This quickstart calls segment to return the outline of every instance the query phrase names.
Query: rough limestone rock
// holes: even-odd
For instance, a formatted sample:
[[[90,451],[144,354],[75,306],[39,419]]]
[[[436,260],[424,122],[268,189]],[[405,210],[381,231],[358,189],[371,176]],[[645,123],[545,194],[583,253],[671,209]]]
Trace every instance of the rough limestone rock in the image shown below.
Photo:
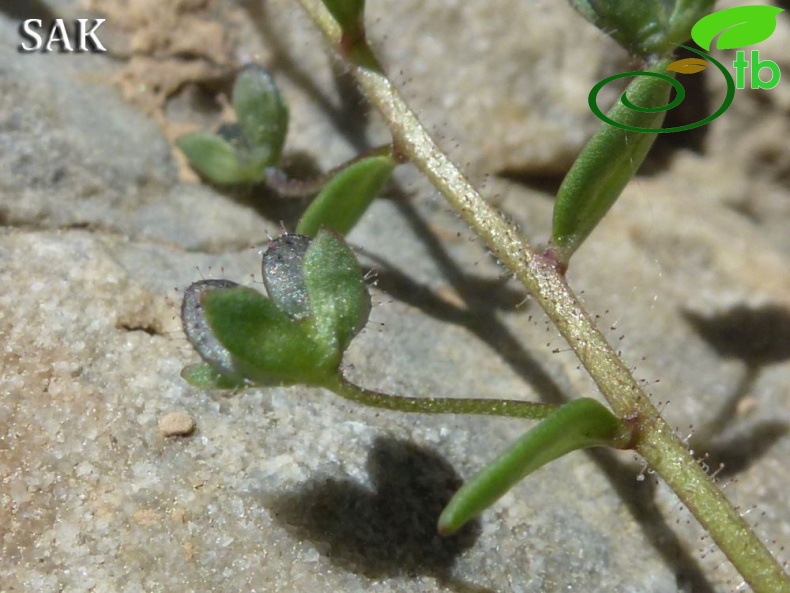
[[[669,491],[629,454],[575,453],[543,469],[518,486],[455,538],[440,539],[433,525],[452,491],[528,427],[524,422],[489,418],[411,416],[362,408],[320,390],[293,387],[213,394],[190,387],[178,376],[183,365],[196,361],[178,321],[181,290],[199,278],[225,278],[260,289],[260,248],[298,215],[299,204],[278,204],[269,196],[183,183],[168,139],[173,121],[214,122],[221,106],[200,107],[208,82],[185,79],[158,114],[125,101],[115,85],[129,56],[18,54],[18,22],[29,8],[71,18],[84,14],[77,3],[63,1],[0,9],[0,442],[0,590],[37,592],[248,591],[611,593],[732,592],[741,580]],[[745,91],[693,146],[681,137],[665,144],[576,256],[568,278],[679,432],[728,485],[726,491],[784,561],[790,548],[789,473],[790,306],[788,177],[787,84],[775,91]],[[348,238],[377,276],[371,321],[346,354],[348,373],[357,383],[403,395],[509,397],[557,402],[597,393],[573,355],[519,286],[508,278],[435,192],[406,167]],[[429,126],[473,173],[563,171],[596,123],[586,106],[587,89],[624,58],[563,3],[511,1],[477,2],[371,2],[371,34],[386,63]],[[359,100],[294,2],[177,2],[178,11],[206,11],[234,32],[238,62],[255,59],[272,68],[292,108],[289,148],[325,168],[386,137],[374,113],[365,118]],[[484,190],[537,244],[549,237],[551,193],[493,176]],[[169,438],[159,422],[175,410],[194,420],[193,433]],[[772,43],[771,58],[790,68],[787,44]],[[749,159],[747,147],[764,147],[772,160]]]

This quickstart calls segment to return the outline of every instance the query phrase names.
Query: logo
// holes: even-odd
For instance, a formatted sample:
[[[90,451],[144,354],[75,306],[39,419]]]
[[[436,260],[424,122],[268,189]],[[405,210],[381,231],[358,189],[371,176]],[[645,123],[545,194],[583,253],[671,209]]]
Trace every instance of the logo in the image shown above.
[[[742,6],[718,11],[700,19],[691,30],[692,39],[704,50],[699,50],[684,45],[680,46],[700,56],[678,60],[668,65],[667,70],[680,74],[693,74],[704,70],[711,62],[724,77],[727,85],[727,92],[719,108],[706,118],[691,124],[666,128],[644,128],[622,124],[610,118],[600,110],[597,104],[597,95],[606,84],[621,78],[640,76],[650,76],[662,79],[674,87],[676,94],[675,99],[665,106],[649,108],[636,105],[623,93],[619,99],[629,110],[645,113],[667,111],[679,105],[686,98],[682,83],[672,76],[658,72],[642,71],[620,73],[603,79],[592,88],[588,97],[589,107],[599,119],[613,126],[630,131],[648,133],[670,133],[693,129],[709,123],[724,113],[729,107],[734,99],[736,89],[743,89],[746,85],[746,69],[750,70],[749,84],[751,89],[772,89],[779,83],[781,73],[777,63],[767,59],[761,59],[759,50],[751,50],[748,60],[745,51],[738,49],[733,65],[736,74],[734,79],[726,67],[708,54],[715,38],[717,49],[734,49],[756,44],[770,37],[775,32],[777,15],[784,9],[767,6]],[[764,80],[761,74],[766,71],[770,72],[770,79]]]
[[[67,25],[65,20],[58,18],[53,21],[50,27],[46,31],[43,21],[39,19],[26,19],[20,25],[19,31],[24,41],[17,48],[19,52],[26,53],[38,51],[46,53],[57,50],[61,53],[82,52],[107,52],[106,48],[102,44],[97,35],[96,31],[106,19],[76,19],[74,26],[70,29]]]

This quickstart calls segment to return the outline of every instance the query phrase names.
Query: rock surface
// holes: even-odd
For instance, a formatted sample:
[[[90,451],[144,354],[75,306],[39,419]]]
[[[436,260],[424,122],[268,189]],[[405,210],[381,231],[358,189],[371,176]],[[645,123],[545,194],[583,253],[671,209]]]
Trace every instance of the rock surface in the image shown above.
[[[182,181],[167,138],[169,118],[209,122],[221,114],[217,104],[201,111],[192,99],[206,92],[189,80],[155,116],[127,103],[112,83],[123,72],[125,57],[17,53],[25,2],[0,13],[0,336],[0,590],[41,592],[238,591],[656,592],[739,592],[740,579],[667,490],[627,454],[574,454],[552,464],[518,486],[458,537],[442,540],[433,533],[437,514],[457,485],[525,430],[525,423],[488,418],[409,416],[360,408],[322,391],[297,388],[254,389],[235,394],[203,392],[185,385],[178,372],[196,358],[179,327],[180,290],[201,277],[221,277],[256,287],[259,277],[259,249],[297,209]],[[726,463],[721,480],[773,550],[790,550],[788,401],[790,312],[788,175],[790,150],[777,131],[787,128],[787,84],[775,91],[744,91],[692,149],[680,138],[666,143],[577,255],[568,278],[661,405],[666,415],[708,464]],[[406,395],[512,397],[556,402],[596,391],[543,316],[426,184],[404,168],[395,200],[378,200],[349,238],[378,276],[372,320],[347,353],[348,374],[363,385]],[[370,3],[374,41],[421,115],[472,173],[562,171],[596,123],[585,104],[587,89],[623,58],[562,3],[507,1],[479,2]],[[292,2],[212,3],[217,18],[235,31],[239,61],[255,58],[273,69],[292,108],[289,152],[306,152],[322,168],[340,162],[364,142],[387,138],[375,116],[363,119],[354,89],[338,80],[316,34]],[[549,193],[506,179],[490,177],[484,189],[537,243],[547,239],[552,207]],[[158,422],[175,409],[197,421],[191,437],[166,438]],[[81,16],[80,7],[66,0],[44,4],[54,15]],[[771,59],[790,65],[786,44],[771,44]],[[769,163],[749,156],[759,146],[772,155]]]

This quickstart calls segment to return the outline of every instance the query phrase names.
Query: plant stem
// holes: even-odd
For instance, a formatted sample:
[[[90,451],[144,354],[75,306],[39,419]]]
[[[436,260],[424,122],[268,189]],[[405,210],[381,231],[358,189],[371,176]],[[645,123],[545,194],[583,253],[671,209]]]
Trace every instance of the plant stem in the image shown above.
[[[545,418],[557,409],[556,405],[543,403],[514,400],[471,398],[416,398],[392,395],[360,387],[339,375],[336,379],[325,383],[324,387],[344,398],[364,405],[401,412],[439,414],[466,414],[487,415],[537,420]]]
[[[536,253],[518,231],[483,199],[436,144],[379,66],[366,67],[347,61],[349,67],[367,98],[381,113],[390,129],[396,150],[409,159],[438,189],[493,253],[519,280],[540,305],[567,341],[619,417],[634,424],[635,448],[687,506],[756,593],[790,593],[790,578],[745,521],[695,460],[649,400],[623,362],[616,354],[567,284],[554,259]],[[298,0],[334,48],[341,48],[341,31],[319,0]],[[359,53],[373,57],[365,45]]]

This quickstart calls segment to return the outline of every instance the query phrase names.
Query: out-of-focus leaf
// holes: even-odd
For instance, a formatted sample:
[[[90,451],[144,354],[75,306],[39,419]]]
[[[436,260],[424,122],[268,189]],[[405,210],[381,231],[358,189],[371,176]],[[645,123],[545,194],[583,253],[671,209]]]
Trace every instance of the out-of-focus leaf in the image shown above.
[[[322,227],[342,234],[346,234],[351,230],[381,190],[393,171],[396,164],[392,157],[387,155],[378,155],[360,159],[339,172],[330,180],[304,213],[297,226],[296,233],[314,237]]]
[[[276,163],[279,159],[287,133],[289,117],[288,110],[270,73],[254,63],[245,67],[236,78],[233,90],[233,104],[240,129],[258,159],[264,160],[263,167]]]
[[[190,164],[199,174],[210,181],[222,185],[256,182],[264,178],[264,163],[253,160],[240,161],[238,152],[234,146],[224,139],[214,134],[206,132],[196,132],[181,136],[176,142],[178,147],[182,150]]]
[[[343,30],[346,31],[354,29],[360,26],[363,16],[365,4],[365,0],[324,0],[324,4]]]

